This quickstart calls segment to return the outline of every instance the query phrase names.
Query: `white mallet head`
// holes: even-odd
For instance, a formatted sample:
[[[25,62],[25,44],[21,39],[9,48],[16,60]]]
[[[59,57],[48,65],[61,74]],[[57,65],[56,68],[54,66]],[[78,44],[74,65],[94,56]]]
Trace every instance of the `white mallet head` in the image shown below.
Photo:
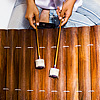
[[[51,68],[50,71],[49,76],[53,78],[58,78],[59,74],[59,69],[55,68]]]
[[[44,59],[37,59],[36,61],[35,59],[36,65],[37,70],[38,69],[42,69],[46,67],[45,66]]]

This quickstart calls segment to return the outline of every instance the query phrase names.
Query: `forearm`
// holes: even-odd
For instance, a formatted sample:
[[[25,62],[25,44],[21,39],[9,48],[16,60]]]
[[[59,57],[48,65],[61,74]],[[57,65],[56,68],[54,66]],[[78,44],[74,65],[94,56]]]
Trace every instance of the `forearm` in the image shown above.
[[[75,6],[74,5],[76,1],[77,0],[66,0],[67,3],[69,3],[69,5]]]
[[[67,1],[71,1],[69,2],[75,3],[77,1],[75,0],[65,0]]]
[[[27,5],[35,4],[35,0],[25,0],[27,1]]]
[[[73,9],[74,3],[75,5],[76,0],[66,0],[66,2],[64,4],[65,7],[63,8],[66,9],[66,7]]]

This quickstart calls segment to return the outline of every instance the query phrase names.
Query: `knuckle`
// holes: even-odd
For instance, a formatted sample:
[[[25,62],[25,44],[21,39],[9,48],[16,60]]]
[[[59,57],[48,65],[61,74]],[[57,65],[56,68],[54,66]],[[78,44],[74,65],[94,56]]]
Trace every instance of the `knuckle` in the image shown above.
[[[32,14],[29,14],[28,16],[27,14],[27,18],[32,18]]]
[[[31,18],[31,15],[29,15],[28,18]]]
[[[31,16],[28,16],[28,19],[31,19]]]
[[[39,16],[39,12],[38,13],[37,11],[36,16]]]
[[[26,14],[25,16],[26,20],[28,18]]]

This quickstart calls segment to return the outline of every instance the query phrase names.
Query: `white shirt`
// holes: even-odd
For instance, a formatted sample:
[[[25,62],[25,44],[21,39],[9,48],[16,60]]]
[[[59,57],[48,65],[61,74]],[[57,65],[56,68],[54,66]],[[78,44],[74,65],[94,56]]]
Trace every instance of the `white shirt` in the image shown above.
[[[61,10],[63,2],[64,1],[66,0],[35,0],[36,5],[37,5],[42,8],[49,9],[56,9],[57,7],[58,6],[59,6]],[[74,3],[73,11],[76,11],[78,7],[82,5],[82,0],[76,0],[75,5]]]

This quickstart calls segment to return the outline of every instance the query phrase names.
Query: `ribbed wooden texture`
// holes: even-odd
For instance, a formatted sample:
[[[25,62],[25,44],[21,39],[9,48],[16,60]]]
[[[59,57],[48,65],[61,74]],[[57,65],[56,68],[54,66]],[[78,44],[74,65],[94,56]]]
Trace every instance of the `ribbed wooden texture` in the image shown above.
[[[100,26],[91,26],[93,27],[88,27],[72,28],[62,29],[61,33],[60,46],[58,56],[57,68],[60,70],[59,78],[58,79],[54,79],[49,77],[49,71],[54,65],[54,61],[56,50],[57,41],[58,33],[58,29],[39,29],[39,35],[40,51],[41,59],[42,57],[45,61],[46,68],[42,69],[35,69],[35,60],[38,59],[37,52],[37,50],[36,35],[34,30],[0,30],[0,100],[100,100]]]
[[[83,92],[79,94],[79,99],[82,100],[91,100],[91,92],[89,92],[91,89],[91,81],[90,72],[91,74],[90,65],[90,57],[91,59],[90,54],[90,31],[89,27],[82,27],[84,28],[79,28],[79,34],[78,35],[79,39],[78,37],[79,42],[78,40],[79,45],[81,45],[81,47],[79,47],[79,61],[78,59],[79,63],[79,67],[78,65],[79,71],[78,70],[79,74],[78,76],[79,78],[79,90],[80,90]]]
[[[91,86],[93,91],[94,89],[94,92],[92,94],[92,100],[100,100],[100,26],[94,26],[96,27],[91,27],[91,36],[90,34],[91,38],[90,37],[91,41],[91,45],[92,43],[93,45],[91,48]]]

